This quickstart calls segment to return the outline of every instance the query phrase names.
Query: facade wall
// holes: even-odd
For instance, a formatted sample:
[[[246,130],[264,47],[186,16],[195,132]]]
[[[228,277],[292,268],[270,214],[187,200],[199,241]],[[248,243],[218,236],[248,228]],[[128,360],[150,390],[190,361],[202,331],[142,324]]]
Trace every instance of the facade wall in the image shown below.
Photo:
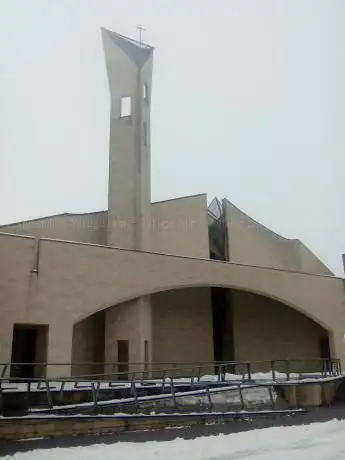
[[[194,287],[219,286],[254,292],[279,300],[297,309],[326,327],[330,332],[333,348],[331,352],[345,363],[344,341],[345,311],[344,280],[333,277],[323,277],[290,272],[203,260],[132,251],[47,240],[41,240],[40,245],[38,273],[32,273],[32,268],[36,263],[37,257],[34,239],[0,235],[0,303],[2,322],[0,328],[1,347],[0,352],[0,362],[9,361],[11,353],[12,329],[14,323],[49,324],[48,352],[47,357],[48,362],[71,362],[73,329],[74,324],[101,310],[133,299],[165,290]],[[67,375],[70,367],[51,367],[50,375]]]
[[[319,260],[298,240],[284,238],[265,227],[252,219],[227,200],[224,200],[225,217],[228,235],[228,260],[235,263],[266,267],[324,275],[332,275],[332,272]]]
[[[322,327],[304,315],[281,303],[268,298],[249,293],[232,290],[231,295],[233,321],[235,360],[240,360],[258,361],[280,359],[305,360],[302,364],[294,363],[295,370],[315,370],[316,362],[311,360],[320,358],[319,339],[328,334]],[[265,366],[258,364],[257,368],[261,371],[270,369],[270,363]],[[281,364],[283,370],[285,365]]]
[[[156,293],[152,297],[153,319],[153,363],[172,363],[176,362],[195,363],[211,362],[214,360],[213,347],[213,330],[210,288],[191,288],[167,292]],[[155,364],[153,368],[159,368],[159,364]],[[162,368],[167,367],[162,364]]]
[[[330,269],[317,258],[300,240],[296,240],[296,244],[300,260],[300,271],[306,273],[313,273],[328,276],[334,276]]]
[[[151,222],[152,244],[152,251],[161,253],[179,255],[202,258],[209,258],[209,249],[206,194],[153,203],[151,206]]]
[[[97,212],[86,214],[65,214],[42,218],[24,222],[16,223],[0,227],[0,231],[6,233],[32,236],[38,238],[50,238],[63,240],[105,245],[106,243],[107,212]]]

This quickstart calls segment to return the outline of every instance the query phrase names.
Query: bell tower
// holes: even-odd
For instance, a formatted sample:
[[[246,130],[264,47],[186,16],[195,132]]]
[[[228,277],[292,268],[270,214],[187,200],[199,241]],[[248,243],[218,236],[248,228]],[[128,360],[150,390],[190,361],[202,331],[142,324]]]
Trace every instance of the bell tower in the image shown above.
[[[151,223],[150,212],[151,198],[150,163],[150,112],[153,51],[152,47],[102,28],[103,44],[105,55],[110,91],[111,103],[109,169],[108,216],[107,241],[108,245],[137,250],[150,250],[150,229]]]
[[[150,251],[151,205],[150,162],[150,118],[151,86],[153,59],[153,48],[149,46],[102,28],[103,42],[110,90],[111,104],[109,163],[108,213],[107,244],[125,249]],[[143,363],[143,371],[152,360],[152,308],[150,295],[106,309],[105,315],[105,361],[111,363],[126,361],[130,363]],[[128,370],[139,370],[135,365],[130,364]]]

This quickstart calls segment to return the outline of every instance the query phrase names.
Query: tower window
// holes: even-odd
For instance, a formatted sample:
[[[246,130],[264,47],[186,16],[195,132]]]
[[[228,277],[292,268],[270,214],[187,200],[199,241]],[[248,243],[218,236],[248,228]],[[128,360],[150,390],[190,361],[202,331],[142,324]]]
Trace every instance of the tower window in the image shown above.
[[[148,101],[149,97],[148,85],[145,82],[143,85],[143,99],[146,101]]]
[[[131,97],[129,96],[123,96],[125,97],[121,97],[120,106],[120,116],[121,118],[128,117],[131,115]]]
[[[143,143],[146,148],[147,146],[147,126],[146,122],[143,122]]]

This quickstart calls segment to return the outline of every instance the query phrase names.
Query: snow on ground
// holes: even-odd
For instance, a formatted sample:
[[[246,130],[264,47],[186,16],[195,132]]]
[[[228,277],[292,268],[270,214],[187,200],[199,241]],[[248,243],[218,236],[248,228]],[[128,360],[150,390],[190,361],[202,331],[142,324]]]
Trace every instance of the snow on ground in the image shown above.
[[[239,460],[343,460],[345,456],[345,445],[344,441],[345,429],[345,421],[335,421],[320,423],[305,426],[277,427],[261,430],[255,430],[241,433],[198,438],[193,440],[186,440],[178,439],[166,442],[157,442],[135,443],[120,442],[107,445],[102,444],[85,447],[78,447],[59,449],[39,450],[3,457],[6,460],[61,460],[87,460],[102,459],[115,460],[129,458],[133,460],[150,460],[154,459],[171,460]]]

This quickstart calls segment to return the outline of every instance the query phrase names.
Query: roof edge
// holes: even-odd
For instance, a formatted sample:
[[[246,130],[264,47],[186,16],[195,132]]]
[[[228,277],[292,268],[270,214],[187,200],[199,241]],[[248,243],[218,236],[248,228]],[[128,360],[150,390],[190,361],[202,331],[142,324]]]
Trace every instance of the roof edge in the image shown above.
[[[36,222],[44,220],[58,217],[75,216],[85,216],[99,214],[106,213],[109,211],[105,210],[100,210],[102,211],[95,211],[83,213],[67,213],[69,212],[55,214],[26,220],[21,221],[11,222],[7,224],[4,224],[0,225],[0,229],[3,228],[8,227],[25,224],[33,222]]]
[[[264,225],[257,220],[253,218],[252,217],[237,206],[232,203],[229,199],[225,197],[220,201],[224,202],[224,201],[228,203],[245,216],[249,219],[254,223],[271,233],[285,241],[295,243],[299,240],[296,238],[289,238],[285,237],[269,228]]]
[[[155,48],[151,45],[145,42],[141,42],[137,40],[132,38],[118,33],[104,27],[101,27],[101,32],[104,33],[117,36],[117,37],[127,41],[139,47],[139,48],[143,48],[148,50],[152,50],[152,52]]]

